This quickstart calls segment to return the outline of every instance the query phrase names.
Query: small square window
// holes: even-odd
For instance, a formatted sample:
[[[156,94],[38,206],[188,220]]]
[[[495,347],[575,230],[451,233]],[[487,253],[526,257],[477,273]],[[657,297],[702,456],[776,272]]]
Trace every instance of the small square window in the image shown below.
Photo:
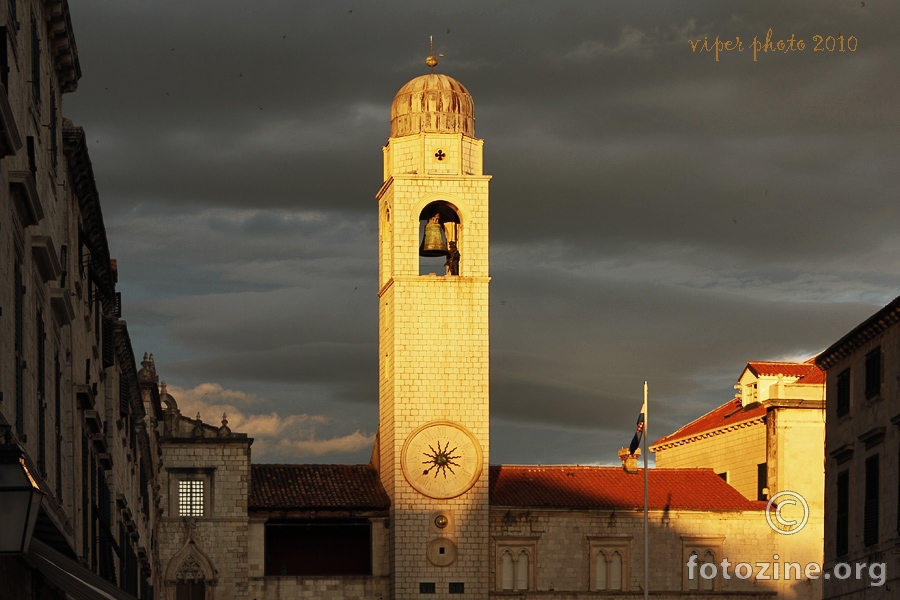
[[[182,480],[178,482],[178,516],[204,516],[204,501],[205,497],[204,488],[204,481],[200,480]]]
[[[210,517],[213,513],[213,477],[214,469],[169,469],[169,515],[181,517]]]
[[[464,594],[464,582],[449,582],[449,594]]]
[[[436,594],[436,584],[433,582],[420,582],[419,587],[419,594]]]

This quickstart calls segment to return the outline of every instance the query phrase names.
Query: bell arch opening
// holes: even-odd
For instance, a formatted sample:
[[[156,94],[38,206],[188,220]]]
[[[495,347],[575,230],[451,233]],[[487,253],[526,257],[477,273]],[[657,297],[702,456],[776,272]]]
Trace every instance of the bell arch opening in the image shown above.
[[[419,218],[420,225],[419,230],[420,248],[419,275],[435,275],[458,276],[459,272],[461,244],[460,235],[462,229],[460,217],[456,208],[446,201],[441,200],[432,202],[425,206],[420,213]]]

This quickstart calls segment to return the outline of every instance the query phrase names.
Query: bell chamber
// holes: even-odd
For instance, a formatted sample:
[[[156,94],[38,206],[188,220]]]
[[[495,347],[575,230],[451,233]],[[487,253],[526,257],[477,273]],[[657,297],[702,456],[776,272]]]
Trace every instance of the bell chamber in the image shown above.
[[[427,257],[451,256],[450,243],[457,244],[458,227],[460,220],[458,214],[449,204],[443,201],[436,201],[427,205],[420,214],[420,221],[426,221],[419,251],[420,256]]]
[[[426,224],[419,252],[420,256],[430,257],[445,256],[449,254],[447,243],[444,236],[443,228],[439,221],[439,214],[435,214]]]

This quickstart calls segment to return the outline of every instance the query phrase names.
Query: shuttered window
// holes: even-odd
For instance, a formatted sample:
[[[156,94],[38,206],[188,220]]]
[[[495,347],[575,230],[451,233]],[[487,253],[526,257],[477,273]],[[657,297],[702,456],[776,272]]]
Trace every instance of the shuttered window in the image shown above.
[[[839,473],[837,479],[837,510],[836,533],[836,552],[837,556],[842,556],[847,554],[849,550],[849,470],[844,470]]]
[[[115,364],[115,347],[114,324],[112,318],[108,317],[98,318],[102,324],[102,368],[105,369],[111,367]],[[97,314],[99,315],[99,310]]]
[[[879,478],[880,472],[879,455],[876,454],[867,458],[865,464],[865,492],[864,515],[864,545],[871,546],[878,542],[879,534]]]
[[[850,409],[850,369],[846,369],[837,376],[836,388],[837,394],[836,407],[837,415],[842,416],[848,413]]]
[[[879,394],[881,389],[881,351],[880,346],[868,353],[865,357],[865,392],[866,398],[871,398]]]
[[[39,107],[41,100],[41,87],[40,83],[41,77],[41,70],[40,65],[41,55],[39,22],[33,12],[31,15],[31,81],[33,98],[34,104]]]

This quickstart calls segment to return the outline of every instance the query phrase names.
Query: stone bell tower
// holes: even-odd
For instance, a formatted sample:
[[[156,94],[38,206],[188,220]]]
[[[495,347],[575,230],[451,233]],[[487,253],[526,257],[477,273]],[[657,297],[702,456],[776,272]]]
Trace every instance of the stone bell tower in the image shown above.
[[[380,418],[377,454],[381,480],[391,499],[391,586],[393,598],[421,598],[421,592],[432,598],[488,598],[489,578],[488,468],[489,458],[489,307],[488,186],[490,178],[482,173],[482,140],[474,138],[474,107],[471,95],[459,81],[432,71],[437,59],[428,57],[432,72],[409,81],[394,97],[391,112],[391,135],[384,149],[384,182],[377,195],[379,215],[379,350]]]

